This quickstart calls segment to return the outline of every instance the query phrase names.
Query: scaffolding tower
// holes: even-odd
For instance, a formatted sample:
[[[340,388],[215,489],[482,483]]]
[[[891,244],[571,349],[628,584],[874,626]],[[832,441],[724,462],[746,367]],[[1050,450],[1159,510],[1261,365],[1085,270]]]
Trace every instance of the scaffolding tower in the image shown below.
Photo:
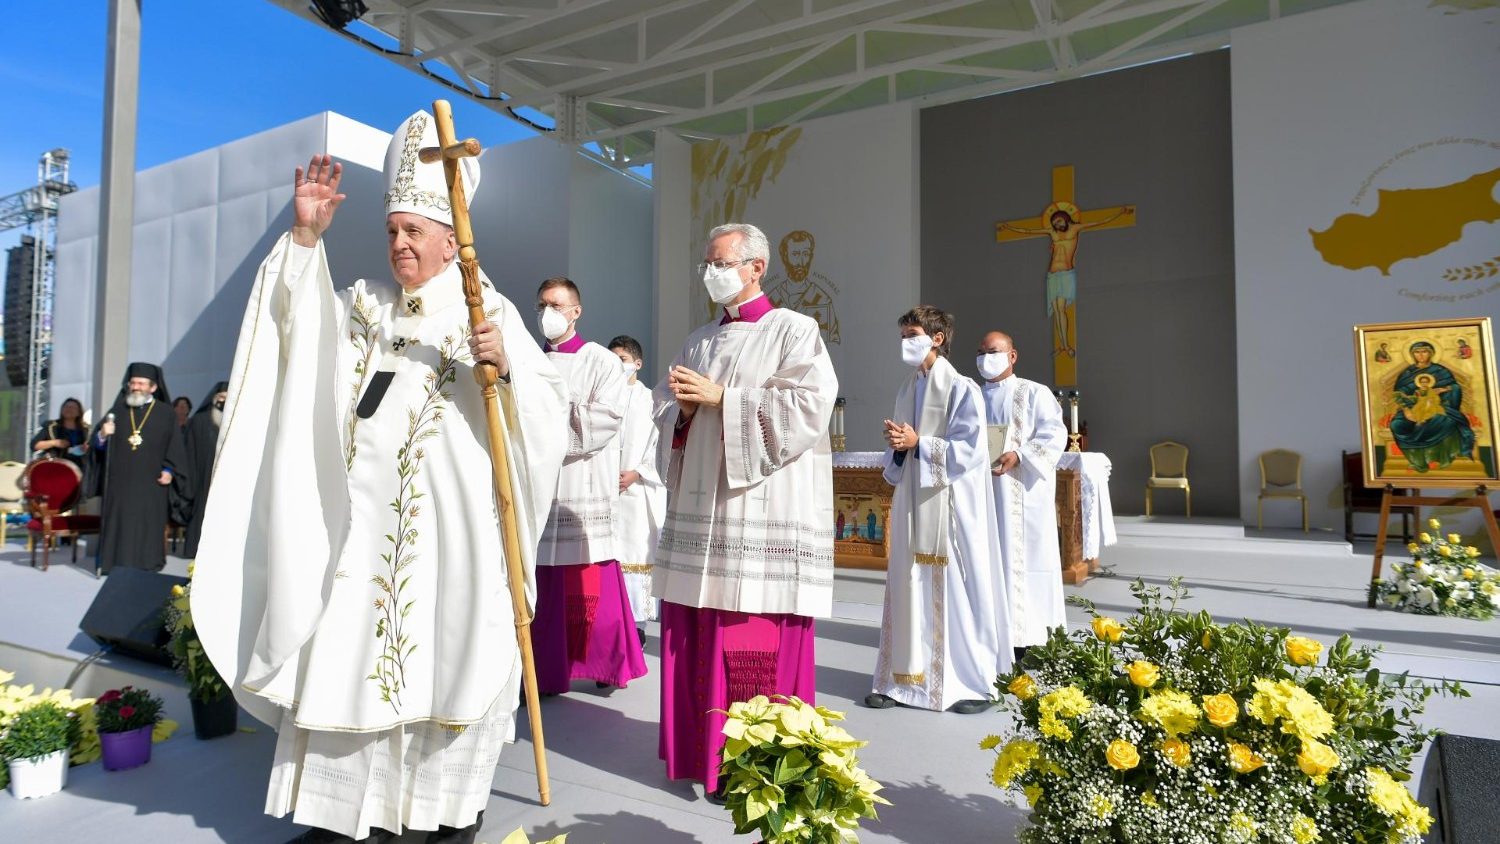
[[[7,342],[6,357],[25,353],[27,363],[24,372],[26,395],[22,437],[28,437],[46,421],[49,397],[48,385],[52,344],[52,321],[57,210],[60,198],[78,189],[69,179],[69,151],[59,148],[44,153],[39,161],[37,185],[0,199],[0,232],[25,227],[28,233],[22,245],[12,250],[12,260],[23,260],[20,270],[22,289],[6,292],[6,340],[21,339],[25,348],[14,348]],[[12,304],[21,305],[21,313],[11,313]],[[14,386],[16,369],[8,366]],[[29,290],[24,284],[29,277]],[[7,288],[13,279],[7,278]]]

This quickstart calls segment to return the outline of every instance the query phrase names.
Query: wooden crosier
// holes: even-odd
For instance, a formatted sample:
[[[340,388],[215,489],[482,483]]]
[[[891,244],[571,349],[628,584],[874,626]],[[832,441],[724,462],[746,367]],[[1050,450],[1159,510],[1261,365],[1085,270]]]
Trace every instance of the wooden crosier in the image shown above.
[[[1370,587],[1367,602],[1370,608],[1376,607],[1376,589],[1380,579],[1390,514],[1393,506],[1409,505],[1435,507],[1478,507],[1483,514],[1492,546],[1500,554],[1500,528],[1497,524],[1494,513],[1488,498],[1488,489],[1483,485],[1478,486],[1473,494],[1447,497],[1412,495],[1396,495],[1392,485],[1387,484],[1384,489],[1379,516]]]
[[[509,440],[506,421],[513,417],[510,392],[497,390],[499,375],[494,365],[476,362],[474,374],[483,394],[487,420],[489,453],[491,457],[494,493],[499,511],[516,634],[523,662],[523,682],[533,743],[540,802],[544,807],[551,802],[530,625],[533,617],[525,599],[525,584],[507,445]],[[473,233],[459,167],[459,159],[478,156],[482,148],[475,138],[457,142],[450,103],[442,99],[432,103],[439,147],[421,149],[418,156],[423,163],[443,162],[450,200],[465,302],[468,308],[471,330],[485,322],[479,264],[473,244]]]

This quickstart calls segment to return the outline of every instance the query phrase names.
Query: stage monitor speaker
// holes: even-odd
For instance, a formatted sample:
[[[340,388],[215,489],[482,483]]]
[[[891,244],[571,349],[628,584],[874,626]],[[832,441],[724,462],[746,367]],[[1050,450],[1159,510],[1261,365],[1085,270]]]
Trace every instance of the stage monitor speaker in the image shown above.
[[[80,629],[93,640],[117,653],[164,665],[171,665],[170,655],[165,647],[169,639],[165,624],[164,611],[174,585],[187,585],[187,578],[128,568],[115,568],[104,582],[80,624]]]
[[[1457,735],[1442,735],[1437,738],[1427,758],[1418,794],[1419,801],[1433,813],[1434,823],[1426,839],[1429,844],[1488,844],[1500,837],[1500,741]]]

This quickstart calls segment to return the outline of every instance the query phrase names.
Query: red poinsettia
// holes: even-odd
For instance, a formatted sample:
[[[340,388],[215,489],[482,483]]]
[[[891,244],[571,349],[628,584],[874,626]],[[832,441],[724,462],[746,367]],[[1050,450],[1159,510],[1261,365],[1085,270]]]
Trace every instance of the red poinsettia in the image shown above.
[[[111,690],[99,696],[95,703],[96,722],[100,733],[119,733],[154,726],[161,717],[162,700],[146,690],[127,686],[117,690]]]

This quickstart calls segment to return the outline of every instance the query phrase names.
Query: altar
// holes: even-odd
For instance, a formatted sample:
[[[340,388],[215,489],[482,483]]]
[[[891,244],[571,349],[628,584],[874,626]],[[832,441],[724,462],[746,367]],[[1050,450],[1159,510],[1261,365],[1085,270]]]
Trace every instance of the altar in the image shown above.
[[[1074,584],[1082,582],[1092,571],[1097,570],[1102,549],[1117,542],[1108,484],[1113,465],[1105,454],[1094,452],[1066,452],[1059,458],[1056,499],[1064,583]]]

